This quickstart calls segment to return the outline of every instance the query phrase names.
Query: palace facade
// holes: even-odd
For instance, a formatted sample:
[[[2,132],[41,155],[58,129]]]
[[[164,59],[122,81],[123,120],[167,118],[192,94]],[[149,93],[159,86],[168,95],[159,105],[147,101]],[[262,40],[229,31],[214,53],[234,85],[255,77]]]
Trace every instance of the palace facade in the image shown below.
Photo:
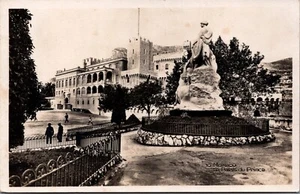
[[[172,71],[172,66],[174,62],[173,58],[168,58],[170,65],[167,69],[166,68],[157,69],[158,66],[165,66],[165,64],[158,64],[153,62],[153,43],[146,39],[141,37],[135,38],[129,40],[127,48],[118,48],[114,49],[110,58],[104,59],[99,59],[90,57],[83,60],[82,67],[78,67],[66,70],[66,69],[57,71],[56,75],[55,94],[54,105],[55,109],[86,109],[93,113],[99,113],[98,107],[99,103],[98,100],[105,86],[111,84],[119,84],[126,87],[131,88],[145,81],[149,78],[151,80],[158,80],[158,74],[161,80],[165,80],[166,74],[165,70]],[[165,73],[160,73],[161,70]]]

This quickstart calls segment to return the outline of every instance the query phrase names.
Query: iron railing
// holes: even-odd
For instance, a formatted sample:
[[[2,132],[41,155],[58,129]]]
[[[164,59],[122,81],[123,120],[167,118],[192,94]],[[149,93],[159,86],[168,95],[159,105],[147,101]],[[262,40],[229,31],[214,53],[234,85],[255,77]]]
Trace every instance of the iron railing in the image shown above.
[[[246,120],[254,126],[247,124],[235,124],[217,125],[212,123],[210,124],[183,123],[157,122],[156,123],[154,118],[147,122],[143,122],[142,129],[146,131],[157,132],[155,133],[173,134],[184,135],[182,134],[191,135],[198,135],[209,136],[218,134],[218,136],[247,136],[258,135],[269,134],[269,121],[265,119],[260,119]]]
[[[49,148],[60,147],[66,147],[70,146],[71,147],[76,145],[76,138],[68,138],[66,133],[64,133],[62,138],[62,142],[58,142],[56,134],[52,136],[52,143],[48,142],[48,144],[46,144],[46,136],[44,135],[37,135],[29,137],[26,137],[22,146],[19,146],[13,149],[11,149],[12,152],[19,151],[24,151],[29,149],[29,150]]]
[[[24,171],[21,177],[14,175],[9,178],[9,186],[21,186],[25,187],[32,186],[46,186],[50,187],[55,186],[68,186],[89,185],[89,180],[95,180],[93,175],[97,172],[97,177],[102,176],[106,173],[107,169],[111,167],[115,164],[121,159],[119,155],[120,151],[121,135],[119,134],[115,134],[105,138],[86,146],[81,148],[73,153],[68,153],[64,156],[59,156],[56,160],[52,159],[46,164],[44,163],[38,165],[35,170],[31,169]]]

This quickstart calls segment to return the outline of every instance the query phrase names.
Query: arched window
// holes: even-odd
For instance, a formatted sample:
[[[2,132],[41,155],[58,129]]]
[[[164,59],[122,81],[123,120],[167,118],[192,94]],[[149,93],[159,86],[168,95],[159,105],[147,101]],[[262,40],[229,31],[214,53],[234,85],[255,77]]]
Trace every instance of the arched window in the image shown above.
[[[169,68],[169,64],[165,64],[165,70],[168,70]]]
[[[75,89],[73,89],[73,95],[75,95]]]
[[[94,98],[92,102],[94,105],[95,101]]]
[[[103,88],[100,84],[98,87],[98,93],[103,93]]]
[[[77,88],[77,94],[80,95],[80,88]]]
[[[76,84],[76,78],[73,78],[73,86],[77,85]]]
[[[81,90],[81,94],[84,95],[85,94],[85,90],[84,86]]]
[[[87,83],[91,83],[91,76],[90,73],[87,77]]]
[[[255,99],[253,98],[251,98],[251,104],[254,105],[255,105]]]
[[[66,78],[65,83],[65,87],[69,86],[68,85],[68,80]]]
[[[107,73],[106,79],[108,82],[112,82],[112,73],[113,72],[109,71]]]
[[[73,85],[72,84],[72,79],[70,77],[69,82],[69,86]]]
[[[103,79],[103,72],[100,72],[99,75],[99,80],[98,81],[104,80]]]
[[[84,84],[85,82],[85,75],[82,75],[82,80],[81,84]]]
[[[95,72],[93,75],[93,82],[96,82],[97,80],[97,74]]]
[[[92,87],[92,93],[94,93],[92,94],[97,93],[97,87],[95,86]]]
[[[262,102],[262,98],[260,96],[258,99],[257,97],[257,102]]]
[[[91,94],[91,87],[87,87],[87,94]]]
[[[84,100],[82,100],[82,105],[84,105]]]
[[[87,104],[89,104],[89,100],[87,100]]]
[[[266,98],[265,101],[265,102],[268,106],[269,102],[269,98]]]
[[[62,87],[64,87],[64,81],[62,80],[61,79]]]

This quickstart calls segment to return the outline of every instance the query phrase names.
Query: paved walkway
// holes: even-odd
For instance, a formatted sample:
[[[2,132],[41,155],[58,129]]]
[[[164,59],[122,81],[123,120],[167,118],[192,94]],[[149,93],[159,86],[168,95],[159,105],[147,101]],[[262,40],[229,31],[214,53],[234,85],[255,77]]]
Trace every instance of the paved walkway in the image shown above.
[[[148,186],[171,185],[267,185],[288,184],[292,184],[292,143],[292,134],[281,131],[274,131],[276,138],[274,142],[263,144],[238,146],[224,147],[175,147],[147,146],[136,143],[135,139],[136,135],[136,131],[122,134],[121,155],[125,160],[118,171],[108,183],[109,186]],[[217,165],[236,165],[236,171],[227,171]],[[213,164],[216,168],[212,168]]]

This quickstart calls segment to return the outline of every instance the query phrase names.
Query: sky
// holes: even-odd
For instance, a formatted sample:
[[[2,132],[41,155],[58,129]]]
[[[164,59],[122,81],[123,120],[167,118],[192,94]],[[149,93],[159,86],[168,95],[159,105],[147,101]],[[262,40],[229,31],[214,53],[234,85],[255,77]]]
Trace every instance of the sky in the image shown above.
[[[234,37],[238,38],[240,42],[250,46],[252,52],[260,51],[265,57],[264,62],[269,62],[293,56],[298,49],[299,39],[298,24],[298,4],[288,3],[283,4],[281,1],[271,1],[274,3],[258,3],[254,0],[253,3],[239,3],[234,5],[224,4],[217,4],[206,6],[201,5],[193,6],[168,6],[142,7],[140,10],[140,35],[151,41],[155,44],[164,46],[173,45],[182,45],[185,40],[194,40],[199,32],[200,22],[204,20],[208,21],[210,29],[214,32],[213,38],[214,42],[220,35],[227,44]],[[30,32],[35,48],[32,57],[35,61],[37,74],[40,81],[44,83],[49,81],[54,77],[57,70],[74,68],[78,66],[82,66],[84,58],[93,57],[101,59],[110,57],[113,49],[117,47],[126,47],[130,38],[137,36],[138,22],[138,15],[137,6],[118,8],[114,7],[102,8],[93,4],[92,6],[74,7],[69,8],[65,7],[34,7],[29,9],[33,15]]]

